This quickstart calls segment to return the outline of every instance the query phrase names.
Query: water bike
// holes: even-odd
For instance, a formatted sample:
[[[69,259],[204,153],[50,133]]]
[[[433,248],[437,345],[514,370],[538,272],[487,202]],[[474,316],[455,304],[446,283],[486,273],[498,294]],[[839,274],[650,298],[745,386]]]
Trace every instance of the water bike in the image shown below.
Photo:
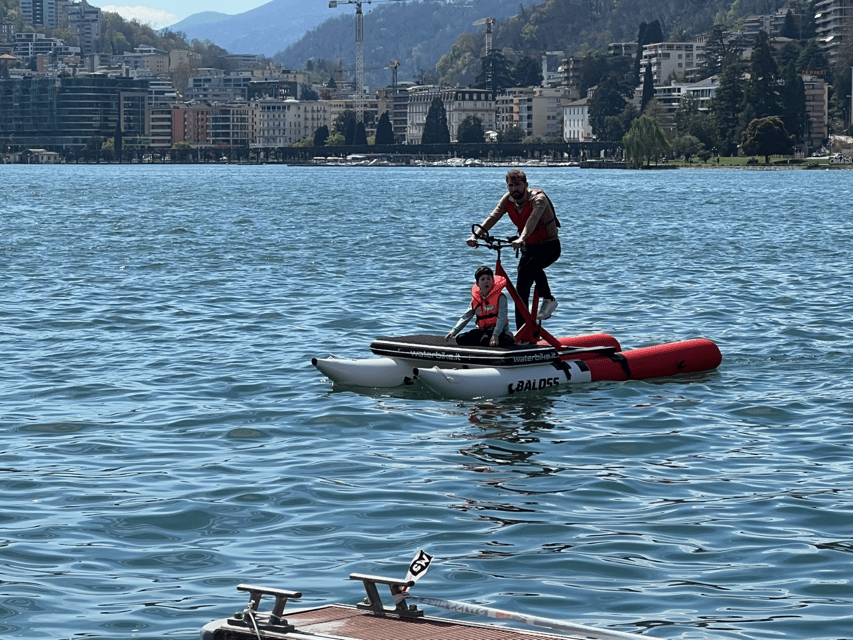
[[[420,383],[442,396],[464,399],[502,396],[545,389],[566,384],[655,378],[713,370],[722,362],[722,355],[715,343],[702,338],[623,351],[617,339],[606,333],[555,338],[537,319],[539,296],[535,288],[529,310],[501,265],[501,250],[510,246],[515,238],[500,239],[489,235],[477,224],[472,229],[480,232],[478,246],[485,246],[497,252],[495,275],[507,279],[506,290],[524,319],[524,324],[515,334],[516,343],[513,347],[463,346],[447,342],[443,336],[417,335],[376,338],[369,347],[376,357],[363,359],[313,358],[311,363],[334,383],[347,386],[388,387]]]

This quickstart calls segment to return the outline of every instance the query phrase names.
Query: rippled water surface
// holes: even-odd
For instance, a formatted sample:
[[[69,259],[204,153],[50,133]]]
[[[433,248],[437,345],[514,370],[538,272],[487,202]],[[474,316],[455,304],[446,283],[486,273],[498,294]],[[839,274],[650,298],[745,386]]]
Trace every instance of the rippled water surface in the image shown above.
[[[668,380],[599,383],[497,400],[449,401],[418,387],[362,391],[334,387],[309,364],[312,356],[367,357],[374,336],[446,332],[466,306],[474,269],[495,256],[463,244],[473,222],[480,222],[502,193],[503,169],[298,168],[279,166],[8,166],[0,169],[0,501],[0,635],[4,638],[196,638],[201,625],[243,608],[240,581],[304,592],[303,604],[360,600],[360,585],[346,580],[351,571],[400,577],[419,546],[437,557],[416,593],[666,638],[853,639],[852,336],[853,330],[853,171],[598,171],[558,168],[529,169],[530,184],[547,190],[562,217],[563,258],[549,270],[560,307],[547,326],[556,335],[611,332],[626,349],[703,336],[718,343],[725,359],[717,371]],[[503,257],[513,276],[515,259]]]

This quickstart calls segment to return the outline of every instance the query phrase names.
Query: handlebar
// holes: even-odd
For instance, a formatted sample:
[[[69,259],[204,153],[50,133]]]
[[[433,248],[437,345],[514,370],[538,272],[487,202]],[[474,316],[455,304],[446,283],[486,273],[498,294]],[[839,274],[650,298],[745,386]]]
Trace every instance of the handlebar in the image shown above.
[[[516,235],[505,239],[492,236],[478,224],[472,224],[472,234],[478,239],[476,246],[485,246],[488,248],[499,251],[502,248],[511,247],[512,242],[519,237]],[[478,238],[478,230],[480,234]]]

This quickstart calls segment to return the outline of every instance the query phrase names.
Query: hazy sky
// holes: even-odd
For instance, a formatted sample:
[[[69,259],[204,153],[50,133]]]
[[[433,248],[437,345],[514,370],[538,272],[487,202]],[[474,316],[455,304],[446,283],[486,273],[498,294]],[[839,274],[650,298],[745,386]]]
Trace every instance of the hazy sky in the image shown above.
[[[141,23],[150,25],[155,28],[159,28],[171,25],[193,14],[208,11],[213,11],[232,15],[245,12],[269,2],[271,0],[140,0],[111,4],[101,4],[110,0],[93,1],[89,0],[90,5],[99,7],[103,10],[117,13],[127,20],[136,19]]]

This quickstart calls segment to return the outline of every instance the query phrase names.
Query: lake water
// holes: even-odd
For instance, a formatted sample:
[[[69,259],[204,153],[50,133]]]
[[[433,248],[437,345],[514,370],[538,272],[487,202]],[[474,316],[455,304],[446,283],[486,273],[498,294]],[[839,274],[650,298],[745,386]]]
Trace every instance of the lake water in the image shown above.
[[[500,197],[505,169],[280,167],[274,166],[5,166],[0,169],[0,502],[0,637],[41,639],[196,639],[201,625],[244,608],[241,581],[304,592],[300,605],[361,600],[361,584],[346,580],[351,571],[401,577],[419,547],[436,557],[414,594],[446,598],[662,638],[830,640],[853,639],[853,399],[851,335],[853,331],[853,171],[641,171],[530,168],[529,182],[549,193],[562,219],[563,258],[548,270],[560,307],[546,325],[555,336],[607,331],[627,349],[703,336],[717,342],[725,358],[719,370],[680,379],[599,383],[494,400],[450,401],[415,386],[391,390],[336,389],[310,365],[312,356],[366,357],[375,336],[447,332],[466,306],[475,268],[495,255],[463,243]],[[515,260],[510,252],[503,263],[514,278]]]

